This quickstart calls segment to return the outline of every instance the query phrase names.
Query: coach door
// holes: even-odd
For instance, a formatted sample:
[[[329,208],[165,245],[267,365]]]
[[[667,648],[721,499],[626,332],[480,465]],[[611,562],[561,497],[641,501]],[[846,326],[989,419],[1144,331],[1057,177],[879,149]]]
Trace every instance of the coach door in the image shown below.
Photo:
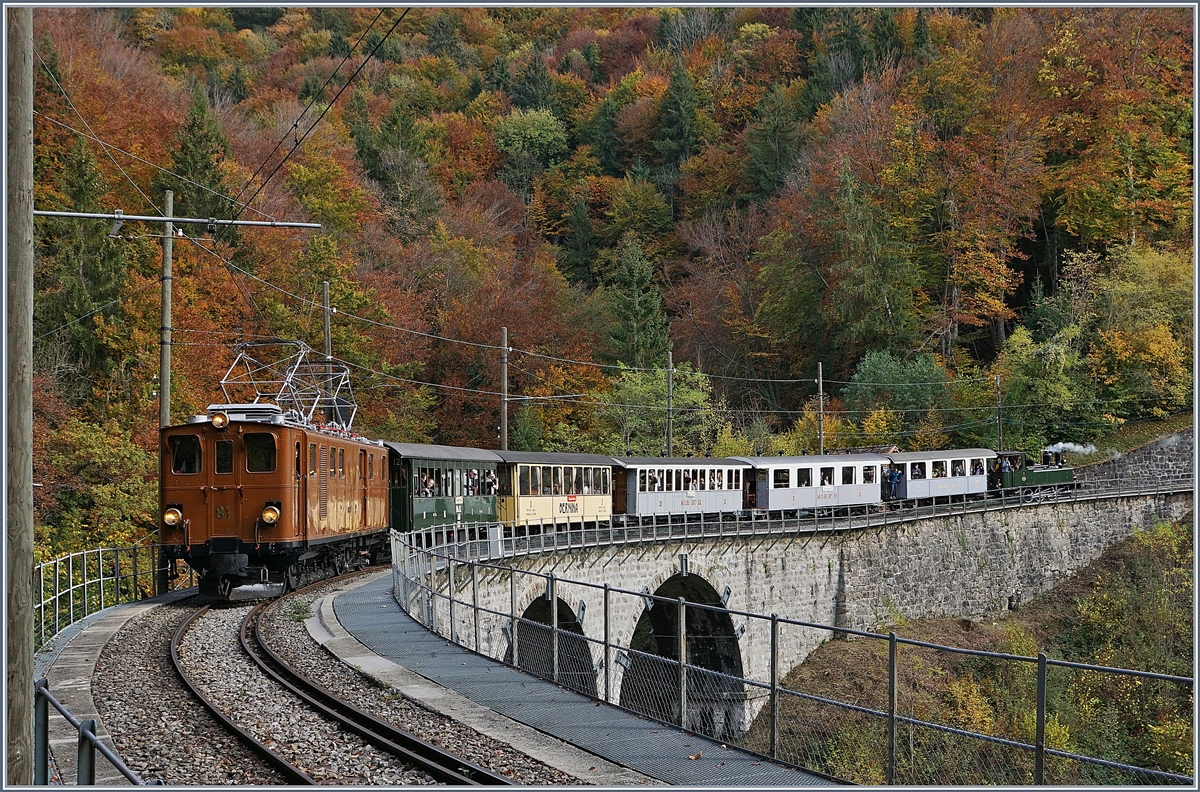
[[[613,483],[612,506],[613,514],[626,514],[628,511],[627,477],[629,472],[624,468],[618,467],[613,467]],[[597,483],[595,489],[596,492],[602,492],[601,486]]]

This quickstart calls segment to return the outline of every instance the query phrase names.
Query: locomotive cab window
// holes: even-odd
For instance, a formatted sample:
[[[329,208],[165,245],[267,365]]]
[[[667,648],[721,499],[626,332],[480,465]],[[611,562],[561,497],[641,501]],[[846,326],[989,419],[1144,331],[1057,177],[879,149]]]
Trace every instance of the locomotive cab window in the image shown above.
[[[345,476],[344,449],[338,448],[338,473],[339,477],[344,478]]]
[[[216,440],[215,472],[219,474],[229,474],[233,472],[233,440]]]
[[[274,435],[267,433],[249,433],[245,435],[244,442],[246,450],[246,472],[257,473],[273,472],[276,468],[276,443]]]
[[[169,445],[172,457],[172,473],[179,474],[195,474],[202,471],[202,458],[200,442],[198,435],[180,435],[169,438]]]
[[[308,448],[309,464],[309,475],[312,476],[317,474],[317,447],[315,443],[310,443]]]

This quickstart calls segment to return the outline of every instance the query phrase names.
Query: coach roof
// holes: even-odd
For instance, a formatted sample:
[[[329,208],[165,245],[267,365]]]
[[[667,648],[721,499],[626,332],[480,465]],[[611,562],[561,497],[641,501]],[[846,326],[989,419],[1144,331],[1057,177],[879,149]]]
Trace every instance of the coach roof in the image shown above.
[[[384,441],[385,446],[403,458],[416,459],[500,462],[500,457],[493,451],[471,448],[464,448],[430,444],[415,444]]]

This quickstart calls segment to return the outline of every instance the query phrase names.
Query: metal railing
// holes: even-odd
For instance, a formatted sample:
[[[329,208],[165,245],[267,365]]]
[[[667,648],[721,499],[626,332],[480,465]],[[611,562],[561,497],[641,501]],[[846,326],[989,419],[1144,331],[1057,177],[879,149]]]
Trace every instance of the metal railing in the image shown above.
[[[834,533],[857,529],[870,529],[938,517],[957,516],[1049,505],[1148,496],[1159,497],[1193,490],[1193,476],[1170,478],[1120,478],[1079,482],[1071,488],[1033,487],[975,496],[886,503],[869,507],[845,507],[777,512],[745,511],[737,515],[684,513],[646,516],[617,514],[608,519],[581,522],[553,519],[549,524],[467,522],[446,524],[411,533],[417,547],[439,547],[460,560],[505,558],[592,547],[700,539]]]
[[[34,786],[48,786],[50,777],[49,770],[49,707],[53,706],[59,713],[78,733],[76,761],[76,785],[94,786],[96,782],[96,762],[95,755],[97,751],[126,779],[133,785],[163,785],[161,780],[145,782],[117,757],[115,753],[96,736],[97,725],[95,719],[80,721],[74,716],[50,693],[47,680],[43,678],[35,682],[34,739]]]
[[[182,577],[174,581],[168,580],[166,574],[168,570],[159,545],[141,545],[121,548],[100,548],[73,553],[35,565],[33,570],[35,651],[39,650],[65,628],[99,611],[122,603],[135,601],[159,594],[164,582],[171,588],[195,585],[194,572],[184,564]]]
[[[861,784],[1194,784],[1192,777],[1072,747],[1105,745],[1104,737],[1086,731],[1104,726],[1081,721],[1067,739],[1059,718],[1077,681],[1071,675],[1088,675],[1092,687],[1119,686],[1130,680],[1161,687],[1164,698],[1190,724],[1193,679],[1026,656],[969,650],[726,608],[525,571],[488,560],[568,548],[719,536],[838,531],[931,517],[1029,505],[1029,492],[1017,492],[1003,498],[923,506],[896,513],[698,522],[667,520],[620,526],[598,524],[522,537],[503,536],[504,526],[457,524],[417,534],[393,533],[393,594],[404,610],[432,631],[467,648],[587,695],[780,761]],[[784,647],[790,656],[804,657],[829,638],[869,640],[876,678],[869,688],[887,695],[874,702],[867,693],[850,702],[784,687],[778,662]],[[929,653],[950,653],[976,665],[995,665],[989,672],[1014,695],[1028,696],[1015,704],[1016,722],[987,722],[986,706],[948,718],[936,703],[946,698],[945,681],[929,677]],[[1061,502],[1180,492],[1192,487],[1191,480],[1123,483],[1059,493]],[[629,644],[614,642],[610,623],[614,612],[642,614]],[[746,673],[741,660],[752,652],[768,652],[770,661],[761,677]],[[602,602],[602,628],[584,630],[586,600]],[[518,590],[545,592],[525,610],[518,611]],[[957,694],[971,701],[970,676]],[[575,621],[561,624],[560,611]],[[507,597],[497,594],[507,580]]]

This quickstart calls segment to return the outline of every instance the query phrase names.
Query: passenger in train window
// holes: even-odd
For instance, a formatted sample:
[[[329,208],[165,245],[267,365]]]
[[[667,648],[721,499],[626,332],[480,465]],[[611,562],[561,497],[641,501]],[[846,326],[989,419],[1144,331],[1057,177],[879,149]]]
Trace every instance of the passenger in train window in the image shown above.
[[[911,480],[918,480],[925,479],[925,462],[915,462],[911,464],[911,471],[910,476]]]
[[[863,467],[863,484],[871,484],[875,483],[875,474],[876,468],[872,465],[868,465]]]
[[[820,468],[820,478],[822,486],[831,486],[833,479],[833,467]]]
[[[797,468],[797,487],[810,487],[812,484],[812,470],[807,468]]]
[[[954,460],[952,463],[951,475],[955,477],[961,477],[966,475],[965,460]]]
[[[541,491],[541,468],[538,466],[533,466],[530,468],[531,472],[531,484],[530,495],[540,495]]]
[[[985,473],[984,463],[983,459],[971,459],[971,475],[974,476],[984,475]]]
[[[690,471],[685,470],[682,474],[682,490],[687,491],[692,490],[692,476],[690,475]]]
[[[932,464],[932,478],[943,478],[947,476],[946,461],[934,461]]]
[[[497,494],[499,482],[495,471],[489,470],[487,473],[487,494],[493,496]]]
[[[592,468],[583,468],[583,480],[582,493],[589,496],[592,492]]]

